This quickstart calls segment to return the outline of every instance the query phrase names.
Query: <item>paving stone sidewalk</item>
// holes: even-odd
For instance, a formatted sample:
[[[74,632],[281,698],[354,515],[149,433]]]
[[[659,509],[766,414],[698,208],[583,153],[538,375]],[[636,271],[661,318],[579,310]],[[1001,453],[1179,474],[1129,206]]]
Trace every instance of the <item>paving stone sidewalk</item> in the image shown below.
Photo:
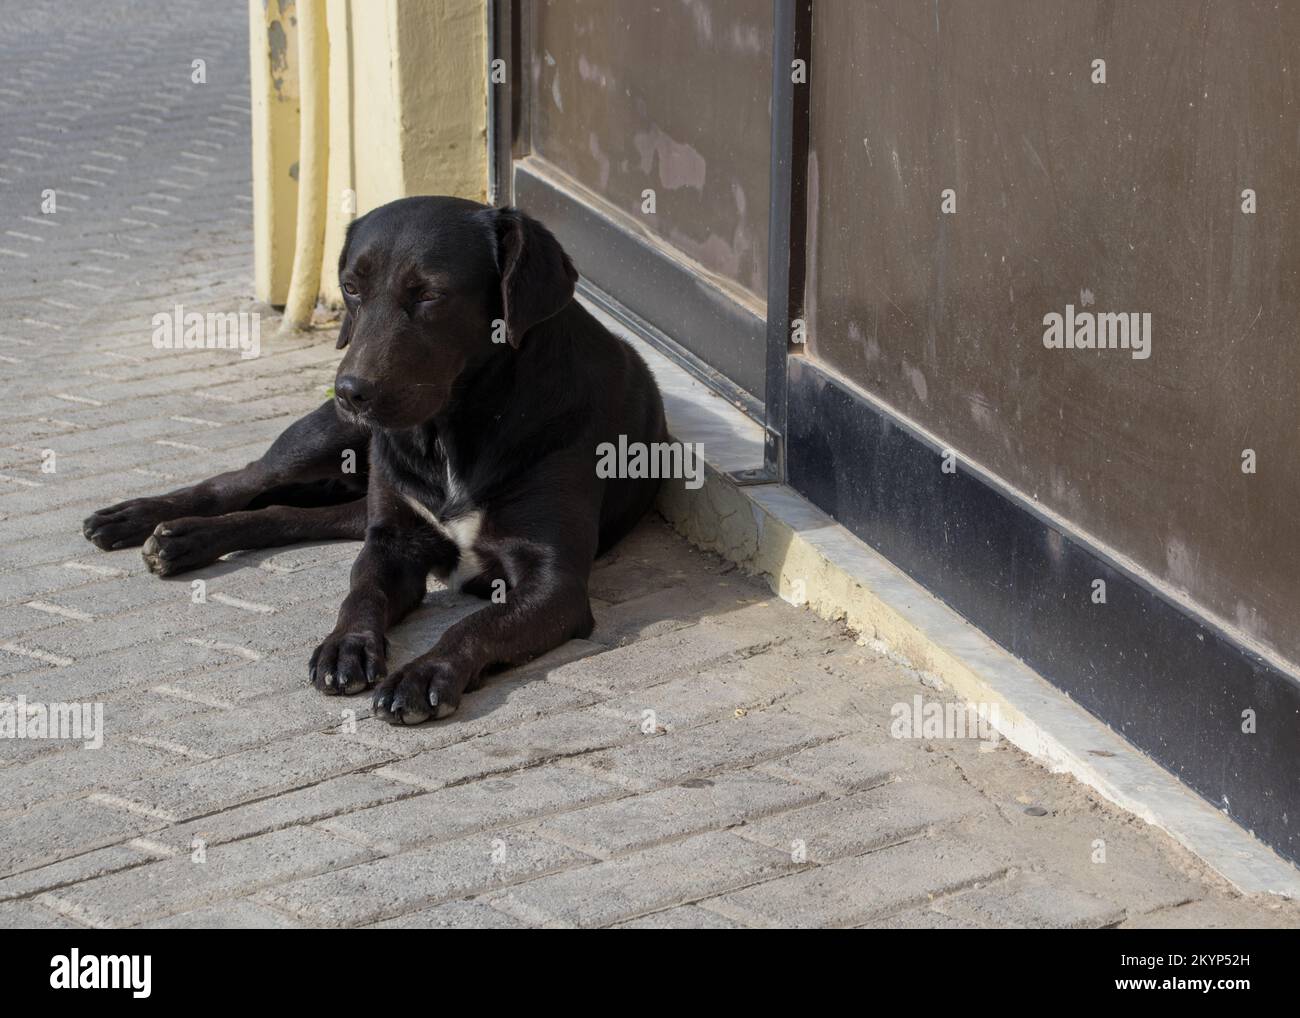
[[[855,926],[900,927],[1300,925],[1294,903],[1239,898],[1167,838],[1009,748],[973,740],[891,738],[891,709],[944,694],[715,558],[692,549],[653,518],[599,565],[592,579],[596,632],[472,693],[452,720],[397,730],[370,717],[368,698],[325,699],[306,684],[306,657],[331,626],[358,545],[338,542],[238,555],[172,582],[149,576],[137,549],[100,553],[81,538],[80,520],[103,504],[184,484],[255,457],[291,419],[319,403],[337,362],[329,333],[281,340],[264,320],[262,356],[153,350],[151,316],[170,309],[236,311],[252,307],[246,37],[240,6],[114,4],[82,10],[22,4],[0,42],[0,374],[0,702],[102,704],[103,747],[39,739],[0,739],[0,927],[237,926]],[[438,589],[392,639],[400,662],[476,605],[472,599]],[[190,85],[192,59],[207,59],[208,85]],[[58,212],[40,213],[44,188],[57,189]]]

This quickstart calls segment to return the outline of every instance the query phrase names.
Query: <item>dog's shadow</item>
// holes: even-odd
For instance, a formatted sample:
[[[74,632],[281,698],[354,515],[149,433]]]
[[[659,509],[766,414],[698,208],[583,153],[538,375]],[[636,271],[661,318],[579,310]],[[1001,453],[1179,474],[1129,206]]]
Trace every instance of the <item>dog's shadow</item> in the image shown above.
[[[504,706],[520,688],[576,660],[668,634],[772,597],[764,587],[738,573],[734,565],[708,552],[698,551],[671,530],[657,513],[650,514],[615,547],[594,562],[589,589],[595,628],[588,638],[569,641],[522,665],[492,669],[463,704],[456,717],[482,716]],[[390,671],[430,651],[451,626],[486,606],[482,598],[447,588],[431,577],[423,604],[388,633]],[[258,568],[289,575],[320,565],[322,548],[361,549],[359,542],[313,542],[301,545],[237,552],[193,572],[167,579],[178,583],[201,577],[208,582]],[[682,661],[683,672],[690,672],[692,661]],[[338,591],[341,604],[346,590]]]
[[[588,639],[571,640],[523,665],[493,670],[464,702],[457,716],[485,714],[507,702],[514,691],[578,659],[668,634],[772,597],[761,585],[738,574],[734,565],[714,555],[694,549],[654,514],[643,520],[636,529],[594,564],[590,584],[591,607],[596,624]],[[389,668],[394,668],[428,651],[451,625],[484,607],[483,599],[443,588],[430,590],[422,606],[389,633]],[[682,660],[682,671],[689,672],[694,662]]]

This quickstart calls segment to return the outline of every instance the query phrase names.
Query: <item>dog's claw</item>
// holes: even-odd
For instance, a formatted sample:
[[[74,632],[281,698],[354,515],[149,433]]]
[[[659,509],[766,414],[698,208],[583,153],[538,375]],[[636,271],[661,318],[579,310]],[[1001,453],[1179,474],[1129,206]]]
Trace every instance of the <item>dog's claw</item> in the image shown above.
[[[335,633],[330,634],[315,650],[309,663],[309,676],[313,685],[326,695],[355,694],[373,685],[376,677],[384,672],[383,641],[365,633]]]
[[[429,720],[447,718],[457,709],[464,686],[451,666],[445,660],[415,660],[383,680],[374,698],[374,714],[394,725],[417,725]]]
[[[96,511],[83,521],[83,536],[101,549],[114,550],[141,544],[161,522],[184,514],[183,509],[166,497],[134,498]]]
[[[186,518],[158,524],[143,544],[142,556],[148,569],[157,576],[168,576],[208,565],[219,557],[221,552],[220,535],[215,521],[204,518]]]

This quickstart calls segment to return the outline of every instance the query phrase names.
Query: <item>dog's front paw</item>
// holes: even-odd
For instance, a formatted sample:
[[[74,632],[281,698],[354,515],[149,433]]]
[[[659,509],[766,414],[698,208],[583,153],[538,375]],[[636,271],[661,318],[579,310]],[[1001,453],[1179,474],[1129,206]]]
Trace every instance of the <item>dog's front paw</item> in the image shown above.
[[[395,725],[416,725],[433,718],[442,719],[454,713],[459,706],[466,684],[464,679],[448,661],[434,658],[420,658],[406,664],[381,683],[374,697],[375,715]]]
[[[209,564],[220,557],[221,551],[217,541],[212,518],[193,517],[184,519],[173,520],[158,524],[143,545],[142,555],[148,570],[159,576],[168,576]]]
[[[318,690],[329,695],[354,694],[372,686],[386,674],[384,638],[374,634],[358,632],[340,632],[336,630],[330,634],[312,654],[309,664],[309,675],[312,683]]]
[[[180,515],[172,501],[164,497],[145,497],[127,500],[97,511],[83,521],[83,535],[100,549],[111,550],[140,545],[160,523]]]

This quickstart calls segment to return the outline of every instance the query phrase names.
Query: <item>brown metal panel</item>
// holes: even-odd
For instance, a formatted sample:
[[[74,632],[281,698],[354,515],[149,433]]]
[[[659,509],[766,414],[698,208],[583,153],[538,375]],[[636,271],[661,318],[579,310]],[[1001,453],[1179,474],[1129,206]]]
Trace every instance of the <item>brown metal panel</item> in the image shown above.
[[[740,300],[761,312],[766,296],[772,36],[772,8],[769,0],[697,0],[660,4],[609,3],[592,0],[532,3],[526,68],[529,76],[532,154],[554,165],[711,275]],[[656,213],[642,213],[642,192],[655,189]]]
[[[1300,104],[1300,4],[1242,0],[1218,3],[1004,0],[935,4],[893,0],[875,3],[819,3],[814,11],[809,189],[809,354],[939,435],[1056,513],[1269,648],[1300,661],[1300,338]],[[1044,316],[1078,312],[1150,314],[1151,356],[1135,359],[1133,350],[1048,349]],[[1245,449],[1256,452],[1257,473],[1242,472]],[[1257,193],[1258,211],[1243,212],[1244,190]],[[954,191],[956,214],[942,213],[943,192]],[[1094,60],[1105,60],[1105,84],[1093,82]]]

